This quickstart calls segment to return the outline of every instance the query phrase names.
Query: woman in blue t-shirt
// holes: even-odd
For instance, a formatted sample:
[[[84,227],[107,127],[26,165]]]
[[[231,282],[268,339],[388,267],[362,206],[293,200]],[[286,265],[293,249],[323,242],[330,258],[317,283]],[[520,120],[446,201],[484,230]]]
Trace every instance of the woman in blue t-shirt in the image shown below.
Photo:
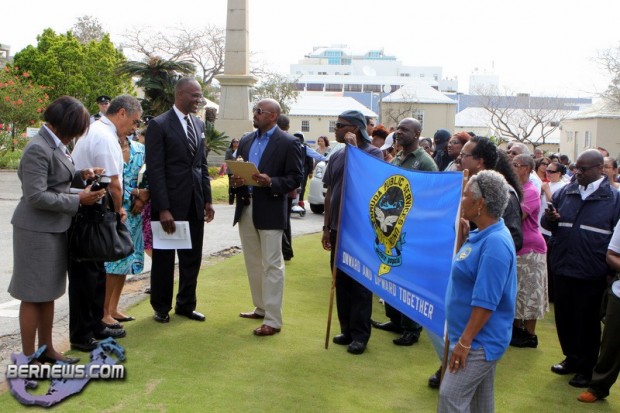
[[[441,383],[438,412],[478,411],[485,412],[494,412],[493,382],[496,364],[506,350],[510,341],[515,308],[516,290],[516,259],[514,242],[501,217],[508,201],[509,193],[508,185],[502,175],[492,170],[484,170],[473,176],[466,186],[461,203],[463,231],[468,231],[470,220],[478,228],[470,232],[467,239],[455,257],[446,294],[446,318],[451,349],[447,371]]]

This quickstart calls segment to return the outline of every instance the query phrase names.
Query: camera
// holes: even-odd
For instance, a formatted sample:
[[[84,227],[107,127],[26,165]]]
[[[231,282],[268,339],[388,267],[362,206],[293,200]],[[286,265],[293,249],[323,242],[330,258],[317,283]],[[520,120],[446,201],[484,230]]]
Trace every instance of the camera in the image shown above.
[[[108,187],[108,186],[111,181],[110,177],[101,175],[96,175],[95,179],[92,182],[91,191],[97,191]]]

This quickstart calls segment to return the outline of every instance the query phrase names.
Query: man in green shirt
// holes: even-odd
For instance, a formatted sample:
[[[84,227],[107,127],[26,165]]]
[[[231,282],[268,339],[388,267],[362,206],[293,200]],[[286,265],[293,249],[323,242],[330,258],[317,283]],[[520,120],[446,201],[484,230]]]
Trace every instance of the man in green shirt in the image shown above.
[[[394,135],[394,137],[403,149],[392,159],[391,164],[412,170],[433,171],[438,171],[436,163],[424,149],[418,145],[422,127],[418,120],[411,118],[406,118],[401,120]],[[401,337],[397,338],[393,340],[394,344],[402,346],[410,346],[417,342],[423,327],[398,311],[387,303],[385,303],[385,312],[390,321],[382,323],[372,320],[372,325],[379,329],[401,333]]]

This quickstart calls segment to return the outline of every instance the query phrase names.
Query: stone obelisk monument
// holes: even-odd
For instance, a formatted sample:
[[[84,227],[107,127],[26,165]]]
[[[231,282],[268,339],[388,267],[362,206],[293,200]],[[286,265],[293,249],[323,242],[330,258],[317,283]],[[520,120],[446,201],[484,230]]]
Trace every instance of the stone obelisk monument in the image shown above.
[[[249,38],[248,23],[249,19],[248,10],[248,0],[227,0],[227,13],[224,74],[216,76],[221,86],[218,117],[215,123],[216,129],[227,134],[231,139],[241,137],[243,133],[253,130],[250,101],[250,89],[257,79],[249,71]]]

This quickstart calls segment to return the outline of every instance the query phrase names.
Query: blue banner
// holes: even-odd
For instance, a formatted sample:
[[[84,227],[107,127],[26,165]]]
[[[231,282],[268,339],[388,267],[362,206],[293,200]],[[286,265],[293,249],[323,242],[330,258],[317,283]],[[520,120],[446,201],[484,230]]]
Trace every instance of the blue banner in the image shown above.
[[[354,147],[348,146],[345,173],[344,191],[342,201],[336,266],[401,312],[443,337],[445,317],[444,299],[455,245],[457,216],[460,203],[462,184],[462,172],[426,172],[409,170],[394,166],[377,159]]]

